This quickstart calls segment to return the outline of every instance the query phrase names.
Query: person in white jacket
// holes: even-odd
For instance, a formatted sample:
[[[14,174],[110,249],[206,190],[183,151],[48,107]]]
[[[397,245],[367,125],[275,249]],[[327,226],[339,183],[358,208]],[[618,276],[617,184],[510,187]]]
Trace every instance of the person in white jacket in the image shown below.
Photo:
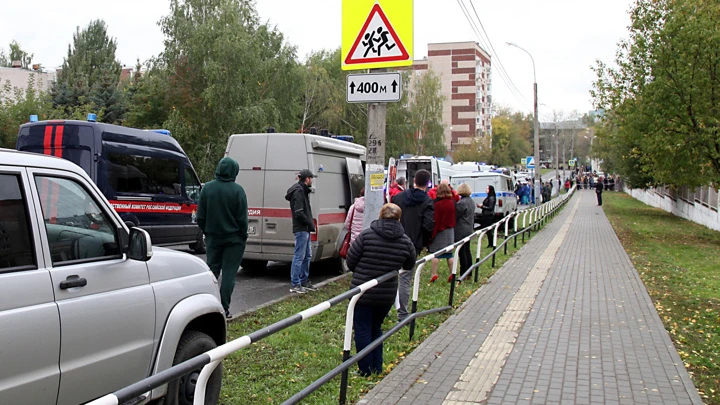
[[[350,208],[343,226],[351,232],[351,235],[350,246],[363,230],[364,209],[365,207],[364,193],[365,189],[363,188],[360,193],[360,197],[356,199],[354,203]]]

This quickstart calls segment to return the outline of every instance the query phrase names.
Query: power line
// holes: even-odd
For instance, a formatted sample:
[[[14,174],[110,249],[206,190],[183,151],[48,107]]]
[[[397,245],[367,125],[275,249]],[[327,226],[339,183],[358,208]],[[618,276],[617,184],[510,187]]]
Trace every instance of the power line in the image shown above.
[[[532,104],[521,92],[514,83],[504,67],[500,58],[492,43],[488,34],[483,25],[478,13],[471,0],[468,0],[470,3],[477,21],[485,36],[484,38],[477,28],[477,26],[474,21],[470,21],[471,25],[483,44],[486,44],[483,39],[486,39],[489,46],[486,45],[486,48],[491,55],[493,57],[497,60],[498,72],[500,76],[508,87],[512,94],[517,98],[521,98],[525,100],[525,102]],[[459,3],[464,10],[467,10],[466,19],[470,13],[466,6],[458,0]],[[522,100],[518,100],[521,104],[526,105]],[[468,19],[472,19],[471,15]]]
[[[511,85],[519,92],[518,88],[517,88],[507,72],[504,67],[499,57],[499,55],[496,51],[489,36],[486,31],[472,0],[468,0],[483,32],[484,33],[488,43],[490,44],[490,48],[492,52],[497,60],[500,68],[503,70],[510,81]],[[531,102],[529,101],[523,96],[527,100],[525,101]]]
[[[457,0],[468,22],[475,33],[481,45],[482,45],[489,50],[490,48],[486,43],[477,26],[473,20],[471,15],[465,4],[461,0]],[[499,76],[506,85],[522,106],[524,103],[520,98],[525,98],[517,89],[512,82],[504,69],[498,69]]]

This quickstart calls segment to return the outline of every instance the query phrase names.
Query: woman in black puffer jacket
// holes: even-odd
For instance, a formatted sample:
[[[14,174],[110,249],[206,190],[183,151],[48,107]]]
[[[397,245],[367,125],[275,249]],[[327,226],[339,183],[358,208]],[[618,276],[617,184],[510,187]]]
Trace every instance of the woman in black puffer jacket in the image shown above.
[[[380,211],[380,219],[373,221],[370,228],[363,231],[351,245],[346,261],[349,269],[354,272],[351,285],[355,287],[390,272],[401,269],[412,270],[416,260],[416,252],[412,241],[406,236],[400,222],[401,210],[396,204],[385,204]],[[353,322],[356,348],[358,352],[382,335],[382,324],[395,300],[398,281],[395,277],[370,289],[363,294],[356,305]],[[381,373],[383,368],[382,352],[383,348],[381,344],[367,356],[358,362],[361,375],[367,376],[373,373]]]

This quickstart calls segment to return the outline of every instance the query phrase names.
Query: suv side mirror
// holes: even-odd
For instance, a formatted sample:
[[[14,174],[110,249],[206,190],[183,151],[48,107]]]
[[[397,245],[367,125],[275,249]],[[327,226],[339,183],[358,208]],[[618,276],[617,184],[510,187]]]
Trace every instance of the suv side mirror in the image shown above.
[[[149,233],[141,228],[134,227],[130,229],[128,252],[128,258],[140,261],[147,261],[151,259],[153,254],[151,240]]]

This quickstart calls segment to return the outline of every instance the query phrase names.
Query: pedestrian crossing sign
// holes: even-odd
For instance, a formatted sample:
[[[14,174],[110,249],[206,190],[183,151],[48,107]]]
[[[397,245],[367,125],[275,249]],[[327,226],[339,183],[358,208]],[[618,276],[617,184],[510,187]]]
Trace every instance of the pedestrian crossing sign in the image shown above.
[[[343,0],[342,9],[342,70],[348,70],[408,66],[412,65],[413,33],[413,0]]]

